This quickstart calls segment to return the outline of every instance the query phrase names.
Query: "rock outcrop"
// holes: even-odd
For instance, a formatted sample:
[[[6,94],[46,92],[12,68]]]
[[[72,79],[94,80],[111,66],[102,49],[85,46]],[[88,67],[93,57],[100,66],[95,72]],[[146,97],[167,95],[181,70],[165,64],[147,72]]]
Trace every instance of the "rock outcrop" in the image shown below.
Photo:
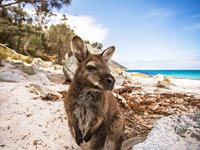
[[[25,80],[25,73],[24,75],[21,71],[17,70],[3,70],[5,71],[1,71],[0,74],[0,81],[9,82],[19,82]]]
[[[146,140],[142,143],[136,145],[131,149],[134,150],[199,150],[200,148],[200,113],[196,113],[192,114],[187,114],[173,115],[166,117],[162,118],[154,123],[154,127],[148,135]]]
[[[155,81],[155,86],[159,88],[161,88],[170,89],[171,87],[170,86],[174,85],[171,81],[170,79],[163,75],[157,74],[159,75],[157,75],[153,77]]]

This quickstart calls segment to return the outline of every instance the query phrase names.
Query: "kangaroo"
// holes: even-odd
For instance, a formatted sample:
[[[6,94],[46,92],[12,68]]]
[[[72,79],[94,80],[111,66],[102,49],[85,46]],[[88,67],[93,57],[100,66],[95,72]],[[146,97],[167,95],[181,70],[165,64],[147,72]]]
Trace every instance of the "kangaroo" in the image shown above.
[[[65,108],[68,118],[68,122],[72,136],[73,136],[76,142],[80,147],[81,149],[92,150],[120,150],[122,145],[123,138],[124,132],[124,117],[119,107],[116,99],[111,92],[114,86],[115,80],[111,74],[107,65],[107,64],[115,50],[114,46],[109,47],[100,54],[92,54],[88,51],[86,46],[81,38],[75,35],[72,40],[72,50],[74,54],[77,61],[78,66],[73,79],[71,83],[69,88],[68,93],[64,102]]]

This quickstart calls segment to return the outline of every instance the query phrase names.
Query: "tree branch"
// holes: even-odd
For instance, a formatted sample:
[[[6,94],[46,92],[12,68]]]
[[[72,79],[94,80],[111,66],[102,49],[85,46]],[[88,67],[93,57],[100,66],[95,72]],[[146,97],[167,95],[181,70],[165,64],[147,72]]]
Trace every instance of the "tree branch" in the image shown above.
[[[1,8],[6,7],[12,5],[21,3],[25,2],[28,3],[32,3],[39,2],[39,0],[17,0],[13,2],[4,4],[3,6],[2,4],[3,0],[0,0],[0,7],[3,7]]]
[[[0,7],[3,7],[1,8],[5,7],[16,4],[21,3],[21,1],[15,1],[15,2],[4,4],[5,5],[0,4]]]

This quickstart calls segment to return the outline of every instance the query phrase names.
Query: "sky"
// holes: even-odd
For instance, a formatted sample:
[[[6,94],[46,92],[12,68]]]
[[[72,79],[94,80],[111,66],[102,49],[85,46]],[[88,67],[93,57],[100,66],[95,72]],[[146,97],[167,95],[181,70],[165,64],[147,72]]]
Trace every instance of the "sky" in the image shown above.
[[[58,16],[54,18],[54,22],[58,21],[64,12],[68,19],[68,24],[74,29],[77,34],[85,40],[89,40],[93,42],[97,41],[102,43],[105,49],[110,46],[114,45],[116,49],[113,59],[130,69],[200,69],[200,0],[123,0],[72,0],[72,4],[58,12]]]

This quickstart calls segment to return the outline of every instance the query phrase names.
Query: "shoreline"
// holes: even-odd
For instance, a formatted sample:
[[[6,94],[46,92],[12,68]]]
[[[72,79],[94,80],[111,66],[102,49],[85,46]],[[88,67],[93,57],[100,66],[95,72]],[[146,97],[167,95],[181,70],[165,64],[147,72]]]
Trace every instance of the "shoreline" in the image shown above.
[[[134,84],[136,84],[140,85],[145,88],[153,89],[158,86],[160,86],[160,90],[167,90],[173,92],[173,89],[175,93],[177,91],[180,92],[189,93],[193,94],[200,95],[200,80],[189,79],[185,78],[171,78],[167,76],[160,74],[158,74],[154,76],[149,76],[145,74],[141,73],[137,73],[135,72],[131,73],[127,72],[128,76],[131,76],[131,80],[132,79]]]
[[[165,76],[171,79],[187,79],[196,80],[200,80],[200,70],[124,70],[125,72],[130,73],[139,73],[144,74],[150,77],[153,77],[160,74]],[[179,72],[178,73],[178,74],[175,73]]]

